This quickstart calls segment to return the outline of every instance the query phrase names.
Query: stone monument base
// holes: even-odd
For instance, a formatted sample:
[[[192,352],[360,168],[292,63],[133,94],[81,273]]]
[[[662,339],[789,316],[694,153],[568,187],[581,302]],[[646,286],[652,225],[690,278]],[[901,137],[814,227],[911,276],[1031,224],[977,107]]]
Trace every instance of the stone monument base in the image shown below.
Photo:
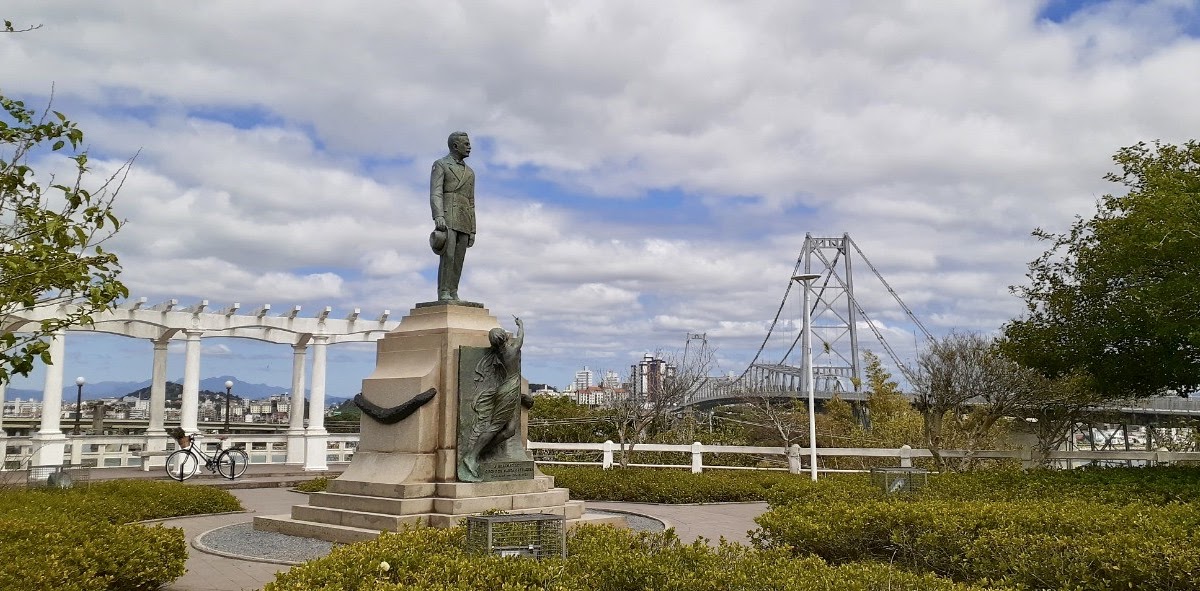
[[[362,398],[384,409],[398,408],[432,388],[434,396],[396,424],[384,424],[364,415],[360,425],[360,443],[349,466],[341,476],[329,483],[328,492],[310,494],[308,503],[294,506],[290,514],[254,517],[254,529],[344,543],[376,538],[381,531],[398,531],[407,526],[455,527],[464,517],[493,509],[514,513],[545,513],[565,516],[569,526],[585,522],[624,525],[624,517],[613,515],[585,516],[582,502],[569,500],[569,490],[554,487],[553,478],[536,471],[531,459],[486,466],[491,482],[460,482],[457,477],[457,453],[459,394],[459,351],[465,347],[488,347],[488,332],[500,324],[481,304],[433,302],[416,305],[395,329],[378,342],[375,372],[363,381]],[[524,421],[518,441],[509,444],[522,448],[526,437]]]
[[[564,516],[569,527],[584,523],[625,526],[625,518],[619,515],[584,515],[583,501],[570,501],[568,488],[554,488],[552,476],[540,475],[533,479],[472,483],[453,482],[408,484],[388,484],[338,479],[330,482],[328,492],[310,493],[308,504],[294,506],[290,515],[255,516],[253,529],[342,543],[352,543],[376,538],[381,531],[399,531],[409,526],[453,527],[468,516],[491,510],[500,510],[510,513],[544,513]]]

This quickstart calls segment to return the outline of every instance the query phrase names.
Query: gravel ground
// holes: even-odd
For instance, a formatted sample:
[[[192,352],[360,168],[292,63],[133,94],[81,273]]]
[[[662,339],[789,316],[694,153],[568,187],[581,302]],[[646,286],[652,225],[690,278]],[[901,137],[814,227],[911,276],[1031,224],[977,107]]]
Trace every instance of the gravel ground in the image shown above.
[[[335,544],[331,542],[276,533],[253,530],[253,523],[243,523],[223,527],[208,531],[196,538],[195,543],[200,549],[214,553],[253,560],[285,564],[298,564],[316,558],[326,556]]]
[[[283,564],[297,564],[327,555],[335,544],[325,541],[254,530],[252,523],[242,523],[214,529],[199,535],[195,541],[196,546],[203,551],[251,560]],[[652,518],[620,512],[588,509],[587,514],[615,514],[624,515],[630,528],[639,531],[661,531],[665,528],[662,522]]]

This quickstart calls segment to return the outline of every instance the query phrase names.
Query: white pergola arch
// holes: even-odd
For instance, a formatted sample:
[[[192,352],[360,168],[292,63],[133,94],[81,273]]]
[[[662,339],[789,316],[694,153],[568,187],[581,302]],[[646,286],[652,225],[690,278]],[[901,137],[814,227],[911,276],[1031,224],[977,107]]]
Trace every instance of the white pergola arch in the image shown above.
[[[100,332],[148,340],[154,344],[147,450],[166,449],[165,412],[168,344],[172,341],[185,341],[185,364],[180,427],[190,433],[198,430],[201,340],[206,337],[242,338],[292,346],[293,358],[287,464],[303,464],[306,470],[326,470],[327,431],[323,427],[327,346],[339,343],[373,342],[400,324],[389,319],[390,310],[374,318],[362,317],[359,308],[342,318],[331,317],[332,308],[326,306],[314,316],[301,316],[301,306],[294,306],[283,313],[272,313],[270,303],[242,312],[239,302],[219,310],[210,309],[208,299],[182,308],[175,299],[148,307],[144,297],[94,315],[92,325],[69,327],[68,331]],[[60,465],[63,461],[66,438],[60,424],[64,367],[60,362],[47,366],[43,392],[43,409],[39,431],[33,436],[35,451],[32,465]],[[64,316],[72,305],[44,305],[0,315],[0,327],[6,332],[21,332],[24,326]],[[305,429],[303,412],[304,404],[306,352],[311,344],[313,351],[309,421]],[[51,337],[49,354],[54,361],[64,359],[66,334],[61,331]],[[4,385],[0,383],[0,403],[3,399]]]

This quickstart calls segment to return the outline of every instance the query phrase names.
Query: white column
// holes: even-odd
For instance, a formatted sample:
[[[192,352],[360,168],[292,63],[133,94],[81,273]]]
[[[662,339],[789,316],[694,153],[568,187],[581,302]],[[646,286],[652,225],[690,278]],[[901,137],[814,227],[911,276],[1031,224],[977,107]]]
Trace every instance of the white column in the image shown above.
[[[3,427],[4,404],[6,399],[6,383],[0,382],[0,452],[6,450],[6,440],[7,434]],[[2,460],[6,454],[0,453],[0,460]],[[0,464],[0,470],[4,469],[2,464]]]
[[[40,430],[32,436],[34,451],[30,466],[59,466],[63,464],[66,438],[61,431],[62,392],[65,357],[65,331],[56,331],[50,340],[48,352],[51,358],[52,364],[47,366],[43,392],[43,403]]]
[[[164,428],[169,337],[153,341],[153,355],[151,391],[150,395],[148,428],[145,434],[146,439],[142,449],[146,451],[165,451],[167,445],[166,432]],[[145,462],[150,463],[152,458],[144,458]]]
[[[329,469],[326,462],[328,434],[324,427],[325,387],[327,336],[313,336],[313,358],[311,394],[309,405],[309,418],[306,436],[305,470],[322,471]]]
[[[181,427],[185,433],[193,433],[198,432],[198,400],[200,375],[200,351],[202,330],[185,330],[186,337],[184,382],[182,389],[181,412]]]
[[[149,417],[148,428],[146,433],[148,437],[166,437],[164,425],[168,360],[168,340],[153,340],[153,353],[152,380],[149,404]]]
[[[289,427],[287,431],[287,451],[286,464],[293,465],[303,465],[305,461],[304,417],[305,399],[305,364],[307,345],[293,345],[293,364],[289,413]]]

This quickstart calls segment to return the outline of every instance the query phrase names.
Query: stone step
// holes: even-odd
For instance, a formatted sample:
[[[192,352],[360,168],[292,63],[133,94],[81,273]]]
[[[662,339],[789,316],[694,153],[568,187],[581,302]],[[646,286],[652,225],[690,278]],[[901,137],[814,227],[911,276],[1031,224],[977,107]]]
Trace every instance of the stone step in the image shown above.
[[[402,515],[356,511],[308,505],[296,505],[292,507],[291,516],[294,520],[384,531],[398,531],[406,525],[428,525],[427,513]]]
[[[428,513],[433,511],[433,498],[395,498],[323,492],[309,494],[309,505],[321,507],[386,514],[401,515],[420,513]]]
[[[299,537],[319,539],[336,543],[350,544],[374,539],[380,535],[380,530],[343,526],[339,525],[299,521],[287,515],[254,516],[254,530],[273,532]]]
[[[475,514],[490,510],[499,510],[508,511],[530,509],[536,509],[556,506],[561,507],[570,498],[568,489],[559,488],[542,492],[461,498],[433,498],[433,512],[450,515],[464,515]]]

